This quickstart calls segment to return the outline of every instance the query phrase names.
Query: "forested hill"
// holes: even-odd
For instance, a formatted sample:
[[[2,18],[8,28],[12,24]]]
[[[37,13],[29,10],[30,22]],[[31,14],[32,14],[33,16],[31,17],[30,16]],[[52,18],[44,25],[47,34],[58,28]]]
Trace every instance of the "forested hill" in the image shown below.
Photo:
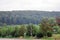
[[[0,25],[5,24],[3,23],[10,24],[26,24],[31,23],[36,24],[40,23],[42,17],[53,17],[60,16],[60,12],[54,12],[42,11],[0,11]]]

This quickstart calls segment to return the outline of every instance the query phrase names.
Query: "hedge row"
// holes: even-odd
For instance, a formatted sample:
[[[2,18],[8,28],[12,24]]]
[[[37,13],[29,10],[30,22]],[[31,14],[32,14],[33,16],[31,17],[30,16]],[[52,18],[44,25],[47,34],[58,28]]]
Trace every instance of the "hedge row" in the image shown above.
[[[4,37],[2,38],[9,37],[7,38],[17,37],[24,36],[22,37],[27,36],[34,36],[32,37],[37,36],[35,37],[40,38],[44,36],[44,33],[40,32],[41,30],[38,28],[41,26],[32,25],[34,24],[30,24],[26,26],[24,25],[22,25],[14,27],[10,26],[11,27],[5,27],[7,26],[0,27],[0,37]],[[50,34],[48,31],[47,36],[49,37],[53,36],[52,35],[51,31]]]

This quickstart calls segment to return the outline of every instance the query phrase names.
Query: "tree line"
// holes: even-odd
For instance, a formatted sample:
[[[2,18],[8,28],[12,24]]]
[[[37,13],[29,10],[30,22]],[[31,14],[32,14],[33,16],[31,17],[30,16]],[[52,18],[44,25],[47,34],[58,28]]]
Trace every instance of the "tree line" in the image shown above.
[[[45,36],[46,37],[52,37],[52,34],[60,34],[60,28],[58,24],[56,23],[55,19],[51,18],[52,19],[47,18],[43,18],[41,22],[42,23],[40,23],[36,25],[37,24],[32,24],[32,23],[25,25],[27,24],[24,24],[17,26],[14,27],[9,25],[11,27],[6,26],[8,25],[2,25],[4,26],[0,27],[0,37],[5,37],[9,38],[16,37],[17,38],[22,36],[25,37],[29,36],[30,37],[41,38]]]

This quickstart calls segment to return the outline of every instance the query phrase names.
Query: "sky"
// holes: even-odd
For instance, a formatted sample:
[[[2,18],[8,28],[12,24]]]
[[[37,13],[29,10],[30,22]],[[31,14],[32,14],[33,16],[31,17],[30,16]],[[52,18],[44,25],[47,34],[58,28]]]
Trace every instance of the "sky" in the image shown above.
[[[47,11],[60,11],[60,0],[0,0],[0,11],[6,11],[19,10],[34,10]]]

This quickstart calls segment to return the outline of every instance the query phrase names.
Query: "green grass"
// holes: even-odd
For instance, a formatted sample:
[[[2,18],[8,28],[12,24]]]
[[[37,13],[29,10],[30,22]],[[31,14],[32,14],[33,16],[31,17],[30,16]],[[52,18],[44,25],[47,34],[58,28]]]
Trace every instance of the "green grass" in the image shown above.
[[[60,34],[53,34],[53,36],[52,37],[48,37],[39,39],[36,40],[55,40],[56,38],[56,40],[60,40],[59,37],[60,39]],[[34,39],[30,37],[26,37],[27,40],[34,40],[36,39]]]
[[[47,38],[45,39],[40,39],[43,40],[56,40],[53,38]]]
[[[51,37],[43,38],[40,40],[60,40],[60,34],[53,34],[53,36]]]

